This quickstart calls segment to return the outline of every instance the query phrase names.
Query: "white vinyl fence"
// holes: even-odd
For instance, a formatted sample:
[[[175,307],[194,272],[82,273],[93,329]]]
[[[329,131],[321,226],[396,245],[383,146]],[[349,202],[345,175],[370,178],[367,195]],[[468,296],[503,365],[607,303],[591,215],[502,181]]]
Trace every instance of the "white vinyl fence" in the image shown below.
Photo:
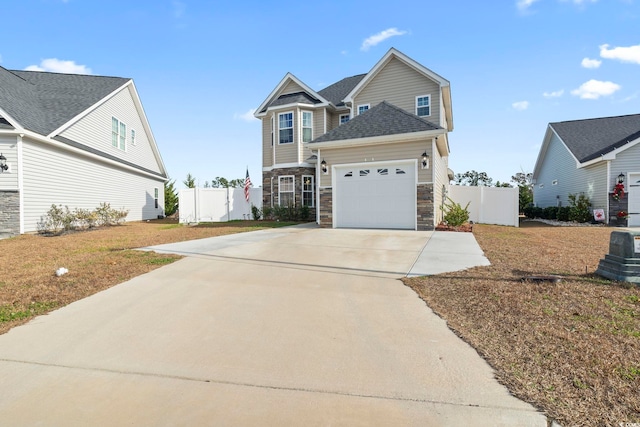
[[[252,205],[262,209],[262,188],[250,188],[250,195],[248,203],[245,197],[243,188],[192,188],[190,189],[184,189],[179,191],[179,223],[222,222],[230,220],[253,219],[251,209]]]
[[[470,202],[468,209],[470,213],[470,220],[476,223],[493,224],[519,227],[519,188],[513,188],[451,185],[449,188],[449,197],[455,202],[460,204],[463,208]]]

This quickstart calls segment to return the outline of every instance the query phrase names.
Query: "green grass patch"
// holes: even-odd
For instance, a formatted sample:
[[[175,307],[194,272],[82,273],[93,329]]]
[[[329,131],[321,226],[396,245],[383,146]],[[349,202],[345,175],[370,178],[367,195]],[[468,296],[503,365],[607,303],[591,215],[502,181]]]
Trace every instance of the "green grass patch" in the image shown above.
[[[6,322],[16,320],[20,320],[43,314],[59,306],[58,303],[54,301],[49,301],[47,302],[33,302],[27,307],[19,307],[12,305],[6,305],[0,306],[0,322]]]
[[[179,228],[183,226],[182,224],[167,224],[169,225],[164,225],[159,228],[162,230],[166,230],[170,229]]]

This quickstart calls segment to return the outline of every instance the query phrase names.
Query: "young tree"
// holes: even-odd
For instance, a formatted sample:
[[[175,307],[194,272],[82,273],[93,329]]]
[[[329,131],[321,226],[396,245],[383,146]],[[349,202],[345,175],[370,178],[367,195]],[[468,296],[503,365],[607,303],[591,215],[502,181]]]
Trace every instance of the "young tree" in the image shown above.
[[[524,208],[533,203],[533,192],[532,173],[519,172],[512,176],[511,181],[517,184],[519,189],[519,208],[520,212],[523,212]]]
[[[195,182],[195,177],[194,177],[189,173],[188,173],[185,180],[183,182],[184,186],[188,188],[194,188],[196,187]]]
[[[178,196],[175,187],[175,180],[169,180],[164,183],[165,208],[165,215],[169,216],[173,214],[177,211],[178,207]]]

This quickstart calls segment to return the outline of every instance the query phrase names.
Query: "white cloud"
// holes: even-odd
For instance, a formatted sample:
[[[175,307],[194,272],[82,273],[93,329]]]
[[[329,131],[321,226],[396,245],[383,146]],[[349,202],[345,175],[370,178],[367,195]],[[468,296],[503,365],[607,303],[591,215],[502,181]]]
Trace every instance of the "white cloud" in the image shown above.
[[[175,0],[172,2],[173,8],[174,17],[178,19],[182,18],[185,15],[186,11],[186,5],[184,2]]]
[[[561,90],[549,92],[544,92],[543,95],[546,98],[554,98],[561,97],[564,93],[564,89],[561,89]]]
[[[385,40],[391,37],[396,36],[400,36],[408,33],[407,31],[399,30],[396,28],[390,28],[369,37],[362,42],[361,50],[366,51],[371,47],[375,46]]]
[[[617,47],[610,49],[608,44],[604,44],[599,46],[600,50],[600,55],[602,58],[618,60],[622,62],[626,62],[640,64],[640,45],[636,45],[627,47]]]
[[[609,96],[621,89],[621,86],[609,81],[600,81],[592,79],[584,83],[577,89],[570,91],[572,95],[578,96],[582,99],[599,99],[600,97]]]
[[[92,70],[86,66],[77,64],[73,61],[65,60],[60,60],[56,58],[49,58],[41,61],[40,65],[30,65],[24,69],[28,71],[44,71],[61,73],[72,74],[92,74]]]
[[[596,59],[584,58],[581,63],[582,67],[590,69],[597,68],[601,65],[602,61]]]
[[[524,12],[528,11],[528,9],[536,2],[540,0],[518,0],[516,3],[516,7],[517,7],[519,11]]]
[[[244,113],[235,113],[234,115],[234,119],[238,119],[243,120],[248,122],[252,122],[255,120],[257,120],[254,116],[256,109],[251,109]]]
[[[521,111],[526,110],[529,106],[529,102],[527,101],[518,101],[520,102],[515,102],[512,104],[512,108],[516,110]]]

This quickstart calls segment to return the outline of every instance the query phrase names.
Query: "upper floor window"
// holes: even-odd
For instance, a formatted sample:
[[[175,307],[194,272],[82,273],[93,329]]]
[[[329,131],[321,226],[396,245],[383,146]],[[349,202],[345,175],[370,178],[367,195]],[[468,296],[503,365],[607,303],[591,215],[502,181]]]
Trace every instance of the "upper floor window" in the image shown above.
[[[125,124],[114,117],[112,117],[112,146],[125,151],[126,145],[126,124]]]
[[[312,112],[302,111],[302,142],[311,142],[312,138],[312,130],[313,116]]]
[[[416,115],[423,117],[424,116],[430,116],[430,95],[425,95],[421,96],[417,96],[416,99]]]
[[[282,144],[289,143],[293,143],[293,112],[283,113],[278,115],[279,119],[279,143]]]
[[[136,134],[134,129],[132,129],[131,132],[131,143],[132,145],[136,145]]]
[[[350,119],[350,115],[348,114],[341,114],[340,117],[340,125],[341,125],[348,122]]]
[[[368,104],[364,104],[362,105],[358,105],[358,115],[359,115],[363,113],[369,109],[370,105]]]

